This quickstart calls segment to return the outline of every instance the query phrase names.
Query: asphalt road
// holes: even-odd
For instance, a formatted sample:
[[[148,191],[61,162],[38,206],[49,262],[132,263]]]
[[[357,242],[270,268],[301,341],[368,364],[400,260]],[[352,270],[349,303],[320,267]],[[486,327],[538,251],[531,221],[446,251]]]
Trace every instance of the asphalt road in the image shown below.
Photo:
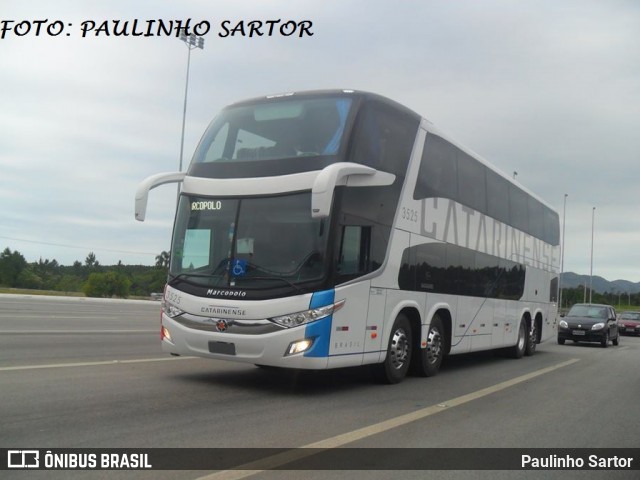
[[[247,365],[164,355],[159,346],[159,303],[0,295],[0,448],[122,448],[297,447],[301,446],[395,448],[640,448],[640,414],[637,407],[640,396],[640,338],[623,337],[620,346],[542,344],[535,356],[515,361],[486,353],[449,358],[438,376],[426,379],[410,377],[397,386],[376,385],[365,368],[302,374],[266,370]],[[378,478],[493,479],[530,478],[637,479],[640,471],[402,471],[363,472],[299,471],[259,471],[249,478]],[[244,470],[213,474],[204,471],[98,472],[8,471],[8,478],[147,478],[152,479],[243,478]]]

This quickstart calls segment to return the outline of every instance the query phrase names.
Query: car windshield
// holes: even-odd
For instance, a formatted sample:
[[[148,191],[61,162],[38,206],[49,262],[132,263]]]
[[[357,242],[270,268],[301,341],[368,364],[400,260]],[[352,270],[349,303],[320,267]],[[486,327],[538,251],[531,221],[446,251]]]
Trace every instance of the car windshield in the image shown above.
[[[586,305],[574,305],[566,316],[571,317],[581,317],[607,319],[607,308],[602,306]]]
[[[626,320],[640,320],[640,312],[623,312],[620,318]]]
[[[311,218],[311,192],[261,198],[210,198],[181,195],[171,251],[170,280],[183,280],[193,284],[210,287],[217,286],[251,288],[270,288],[296,285],[321,279],[324,274],[327,231],[323,220]]]

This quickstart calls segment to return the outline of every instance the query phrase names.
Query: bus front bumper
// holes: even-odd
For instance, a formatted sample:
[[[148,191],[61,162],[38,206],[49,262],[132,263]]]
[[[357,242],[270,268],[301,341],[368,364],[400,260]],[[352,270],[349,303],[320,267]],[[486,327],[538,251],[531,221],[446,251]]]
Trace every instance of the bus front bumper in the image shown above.
[[[286,329],[270,333],[253,335],[217,332],[206,332],[189,328],[162,314],[162,351],[175,355],[194,356],[222,360],[297,369],[326,369],[328,365],[328,356],[308,356],[318,339],[304,336],[306,331],[304,326]]]

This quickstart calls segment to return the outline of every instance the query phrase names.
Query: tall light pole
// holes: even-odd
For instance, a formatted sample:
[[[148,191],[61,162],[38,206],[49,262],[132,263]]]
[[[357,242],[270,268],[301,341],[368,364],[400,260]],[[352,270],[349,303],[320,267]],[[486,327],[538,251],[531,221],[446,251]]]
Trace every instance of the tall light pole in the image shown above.
[[[618,292],[618,308],[620,308],[621,300],[620,300],[622,292],[620,292],[622,291]]]
[[[559,293],[558,295],[559,299],[559,306],[561,312],[562,310],[562,277],[564,269],[564,265],[565,237],[566,213],[566,205],[568,194],[564,194],[563,219],[562,241],[561,248],[561,268],[558,285]]]
[[[594,227],[595,213],[596,207],[593,207],[592,212],[592,219],[591,252],[591,257],[590,280],[589,304],[593,303],[592,302],[592,289],[593,267],[593,255],[594,233]]]
[[[198,48],[203,49],[204,45],[204,38],[193,34],[186,36],[183,31],[180,35],[180,39],[185,43],[188,48],[188,56],[186,78],[184,98],[183,113],[181,139],[179,165],[179,170],[181,173],[183,166],[183,154],[184,144],[185,128],[187,104],[187,99],[189,79],[190,59],[192,49]],[[179,201],[180,191],[180,184],[178,184],[177,198]]]

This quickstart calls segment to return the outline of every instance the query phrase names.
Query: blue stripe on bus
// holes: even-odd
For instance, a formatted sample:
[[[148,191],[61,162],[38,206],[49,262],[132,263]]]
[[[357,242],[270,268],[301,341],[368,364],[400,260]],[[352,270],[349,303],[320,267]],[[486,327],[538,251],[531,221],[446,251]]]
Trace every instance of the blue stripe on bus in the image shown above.
[[[309,309],[318,308],[330,305],[335,302],[335,289],[317,292],[313,294],[309,305]]]
[[[308,351],[303,354],[306,357],[327,357],[329,353],[332,319],[331,315],[320,320],[313,322],[306,326],[305,331],[305,338],[315,337],[314,343]],[[335,299],[335,289],[325,291],[315,292],[312,296],[309,307],[310,309],[323,307],[334,303]]]

